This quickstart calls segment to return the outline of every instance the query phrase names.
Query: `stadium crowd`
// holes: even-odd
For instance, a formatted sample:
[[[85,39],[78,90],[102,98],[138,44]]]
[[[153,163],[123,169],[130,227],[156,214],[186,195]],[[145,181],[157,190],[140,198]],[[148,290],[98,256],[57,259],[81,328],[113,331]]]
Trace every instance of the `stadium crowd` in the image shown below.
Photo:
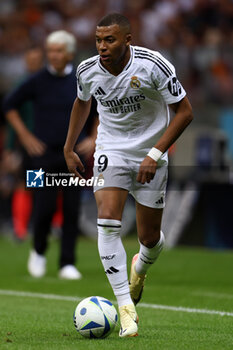
[[[228,135],[228,151],[230,158],[233,158],[233,141],[229,138],[233,130],[233,30],[233,1],[227,0],[94,0],[0,0],[0,99],[4,98],[5,95],[19,79],[24,75],[26,70],[24,56],[25,51],[33,45],[42,46],[47,35],[52,31],[62,29],[72,32],[76,36],[78,48],[75,60],[76,65],[82,60],[96,53],[94,37],[96,22],[108,12],[120,12],[126,15],[132,24],[133,44],[145,46],[154,50],[158,50],[176,66],[178,75],[190,98],[196,117],[193,125],[206,126],[221,129]],[[10,202],[11,194],[14,188],[14,170],[17,166],[17,154],[14,162],[7,163],[7,159],[2,159],[0,166],[0,191],[2,214],[0,221],[4,222],[5,218],[9,213],[7,202]],[[1,111],[0,138],[0,154],[3,153],[6,135],[6,122]]]
[[[0,4],[0,47],[1,55],[0,66],[1,80],[0,91],[2,95],[11,87],[13,82],[21,75],[24,69],[23,54],[32,43],[42,45],[47,34],[52,31],[60,29],[65,29],[75,34],[78,43],[77,62],[95,52],[95,44],[93,37],[97,20],[107,13],[115,11],[124,13],[132,22],[134,43],[160,51],[173,61],[187,90],[191,90],[192,100],[200,102],[206,99],[224,104],[230,103],[233,89],[233,84],[231,75],[233,62],[232,57],[233,31],[232,25],[233,11],[232,0],[136,0],[69,0],[65,1],[59,0],[2,0]]]

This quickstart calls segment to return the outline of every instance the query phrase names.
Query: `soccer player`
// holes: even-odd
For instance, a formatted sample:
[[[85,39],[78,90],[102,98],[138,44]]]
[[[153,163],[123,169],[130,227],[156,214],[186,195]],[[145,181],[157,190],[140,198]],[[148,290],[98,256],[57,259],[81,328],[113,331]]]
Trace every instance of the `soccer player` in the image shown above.
[[[135,307],[141,297],[147,270],[157,259],[164,245],[164,236],[161,230],[161,224],[162,214],[165,203],[165,194],[167,178],[167,150],[181,134],[193,118],[190,104],[183,88],[176,76],[174,67],[158,52],[141,47],[131,46],[131,37],[130,24],[127,18],[120,14],[109,14],[99,21],[96,31],[96,43],[98,55],[86,60],[80,64],[77,70],[78,94],[73,106],[67,138],[64,148],[64,153],[69,170],[80,177],[84,168],[78,156],[73,150],[77,136],[81,131],[89,112],[92,94],[97,100],[99,119],[99,124],[96,144],[94,174],[100,178],[104,179],[104,187],[94,187],[96,201],[98,209],[98,249],[106,273],[118,302],[121,326],[119,337],[132,337],[138,334],[138,318]],[[132,261],[130,278],[128,283],[126,260],[126,254],[120,236],[122,214],[128,193],[132,194],[136,202],[136,216],[138,237],[140,246],[139,253],[135,255]],[[170,123],[168,106],[176,113]]]

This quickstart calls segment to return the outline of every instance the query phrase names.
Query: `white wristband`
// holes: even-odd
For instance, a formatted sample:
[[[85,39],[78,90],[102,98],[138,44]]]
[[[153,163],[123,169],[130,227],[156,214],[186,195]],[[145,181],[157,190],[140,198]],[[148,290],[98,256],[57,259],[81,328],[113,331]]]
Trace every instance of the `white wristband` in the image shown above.
[[[148,152],[147,156],[148,156],[153,159],[153,160],[157,162],[159,160],[163,153],[158,149],[154,147],[153,146],[149,152]]]

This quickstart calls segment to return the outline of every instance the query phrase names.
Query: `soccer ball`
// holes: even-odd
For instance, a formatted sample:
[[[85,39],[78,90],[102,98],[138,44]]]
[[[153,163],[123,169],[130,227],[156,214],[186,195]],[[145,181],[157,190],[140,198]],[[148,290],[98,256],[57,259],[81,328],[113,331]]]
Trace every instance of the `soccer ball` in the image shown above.
[[[103,297],[97,296],[92,296],[82,300],[77,306],[75,310],[73,318],[75,327],[78,332],[84,337],[89,338],[104,338],[110,335],[114,329],[117,322],[118,317],[117,312],[113,304],[107,299]]]

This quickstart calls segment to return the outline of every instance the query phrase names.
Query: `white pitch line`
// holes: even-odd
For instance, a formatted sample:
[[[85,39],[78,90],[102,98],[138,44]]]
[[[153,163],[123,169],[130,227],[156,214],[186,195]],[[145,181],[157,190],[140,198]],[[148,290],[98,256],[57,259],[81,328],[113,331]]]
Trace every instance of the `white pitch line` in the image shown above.
[[[139,303],[141,304],[137,306],[139,306],[147,308],[159,309],[164,310],[175,311],[179,312],[198,313],[215,315],[224,316],[228,316],[233,317],[233,312],[229,312],[216,310],[202,309],[191,308],[178,306],[179,307],[174,306],[160,305],[155,304],[151,304]]]
[[[0,295],[11,296],[22,297],[26,297],[44,299],[56,300],[67,301],[75,301],[77,302],[82,300],[83,298],[78,297],[66,296],[51,294],[37,293],[27,292],[8,290],[0,290]]]
[[[193,292],[192,295],[206,297],[221,299],[233,299],[233,294],[220,293],[208,292]]]
[[[164,310],[179,312],[196,313],[215,315],[222,316],[228,316],[233,317],[233,312],[222,311],[216,310],[200,309],[184,307],[180,307],[164,305],[153,304],[145,303],[141,303],[137,306],[139,307]],[[51,294],[37,293],[18,291],[8,290],[0,290],[0,295],[9,296],[24,297],[55,300],[66,301],[79,302],[84,298],[82,297],[64,296],[55,294]]]

